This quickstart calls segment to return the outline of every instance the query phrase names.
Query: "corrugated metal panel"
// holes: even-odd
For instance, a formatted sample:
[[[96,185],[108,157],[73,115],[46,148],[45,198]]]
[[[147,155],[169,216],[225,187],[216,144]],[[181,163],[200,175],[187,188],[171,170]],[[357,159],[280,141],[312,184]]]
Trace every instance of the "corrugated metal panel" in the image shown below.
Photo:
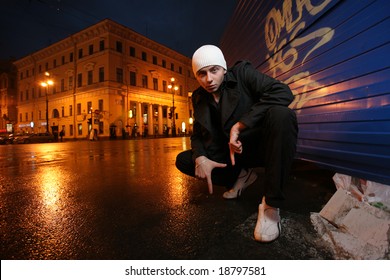
[[[274,1],[240,0],[221,41],[221,45],[229,65],[238,60],[246,59],[252,62],[257,69],[287,83],[293,91],[296,97],[291,107],[296,110],[300,127],[297,157],[312,161],[336,171],[383,183],[390,184],[390,1],[386,0],[369,1],[339,0],[286,0]]]

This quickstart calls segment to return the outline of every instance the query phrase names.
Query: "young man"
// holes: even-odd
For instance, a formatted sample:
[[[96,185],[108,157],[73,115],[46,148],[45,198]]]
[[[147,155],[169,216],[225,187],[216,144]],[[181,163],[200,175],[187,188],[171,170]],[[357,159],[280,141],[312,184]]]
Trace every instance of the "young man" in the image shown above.
[[[265,193],[259,208],[257,223],[254,232],[254,239],[260,242],[269,242],[278,238],[281,232],[279,209],[284,201],[283,188],[288,178],[290,168],[295,154],[297,133],[298,129],[295,113],[287,107],[293,101],[293,95],[288,86],[276,80],[257,71],[249,62],[243,61],[237,63],[228,70],[223,53],[218,47],[211,45],[204,45],[194,52],[192,59],[193,71],[200,87],[193,92],[192,99],[195,119],[191,141],[192,149],[179,154],[176,159],[176,165],[179,170],[188,175],[207,180],[209,194],[213,194],[213,184],[225,186],[231,188],[222,195],[226,199],[233,199],[238,197],[245,188],[256,181],[257,176],[252,168],[261,166],[265,168]]]

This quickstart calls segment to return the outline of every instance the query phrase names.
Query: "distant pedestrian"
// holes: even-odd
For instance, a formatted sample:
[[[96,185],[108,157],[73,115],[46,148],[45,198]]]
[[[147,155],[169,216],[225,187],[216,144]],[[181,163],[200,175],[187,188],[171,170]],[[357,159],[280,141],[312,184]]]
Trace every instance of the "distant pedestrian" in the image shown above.
[[[54,137],[54,141],[57,142],[58,142],[59,138],[59,135],[58,130],[55,130],[53,133]]]
[[[63,137],[65,136],[65,132],[63,128],[60,133],[60,141],[63,142]]]

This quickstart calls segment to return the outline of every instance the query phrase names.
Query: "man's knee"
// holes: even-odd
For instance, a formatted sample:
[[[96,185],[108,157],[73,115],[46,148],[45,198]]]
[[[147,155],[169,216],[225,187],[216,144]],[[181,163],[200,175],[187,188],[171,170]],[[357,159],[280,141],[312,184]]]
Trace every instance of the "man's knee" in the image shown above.
[[[296,121],[296,116],[295,112],[291,109],[287,107],[283,106],[274,106],[270,108],[267,113],[267,117],[272,121],[279,122],[283,122],[287,121],[288,122],[292,121],[292,122]]]
[[[297,120],[295,112],[291,109],[287,107],[281,106],[272,106],[268,111],[266,117],[267,125],[272,128],[277,128],[278,130],[283,128],[288,130],[291,129],[295,131],[297,131]]]
[[[194,163],[193,163],[191,150],[187,150],[180,153],[176,156],[176,160],[175,163],[177,169],[182,172],[189,175],[194,176]]]
[[[176,161],[175,164],[178,169],[181,170],[181,168],[185,162],[184,157],[185,159],[185,155],[184,154],[185,152],[183,152],[179,153],[176,157]]]

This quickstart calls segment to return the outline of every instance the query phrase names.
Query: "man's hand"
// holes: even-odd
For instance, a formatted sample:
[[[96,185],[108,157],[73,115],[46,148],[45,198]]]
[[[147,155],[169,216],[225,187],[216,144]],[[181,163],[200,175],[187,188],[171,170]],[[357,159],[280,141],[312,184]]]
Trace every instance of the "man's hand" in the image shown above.
[[[246,126],[242,123],[238,122],[234,125],[233,125],[230,131],[230,138],[229,142],[230,156],[231,162],[234,167],[235,163],[235,153],[241,154],[243,150],[243,147],[241,141],[238,140],[239,135],[242,130],[246,128]]]
[[[211,177],[211,173],[214,168],[223,168],[227,166],[227,164],[220,163],[210,160],[206,157],[205,156],[201,156],[195,159],[195,176],[202,179],[206,178],[207,179],[208,189],[210,194],[214,193],[213,192],[213,186]]]

